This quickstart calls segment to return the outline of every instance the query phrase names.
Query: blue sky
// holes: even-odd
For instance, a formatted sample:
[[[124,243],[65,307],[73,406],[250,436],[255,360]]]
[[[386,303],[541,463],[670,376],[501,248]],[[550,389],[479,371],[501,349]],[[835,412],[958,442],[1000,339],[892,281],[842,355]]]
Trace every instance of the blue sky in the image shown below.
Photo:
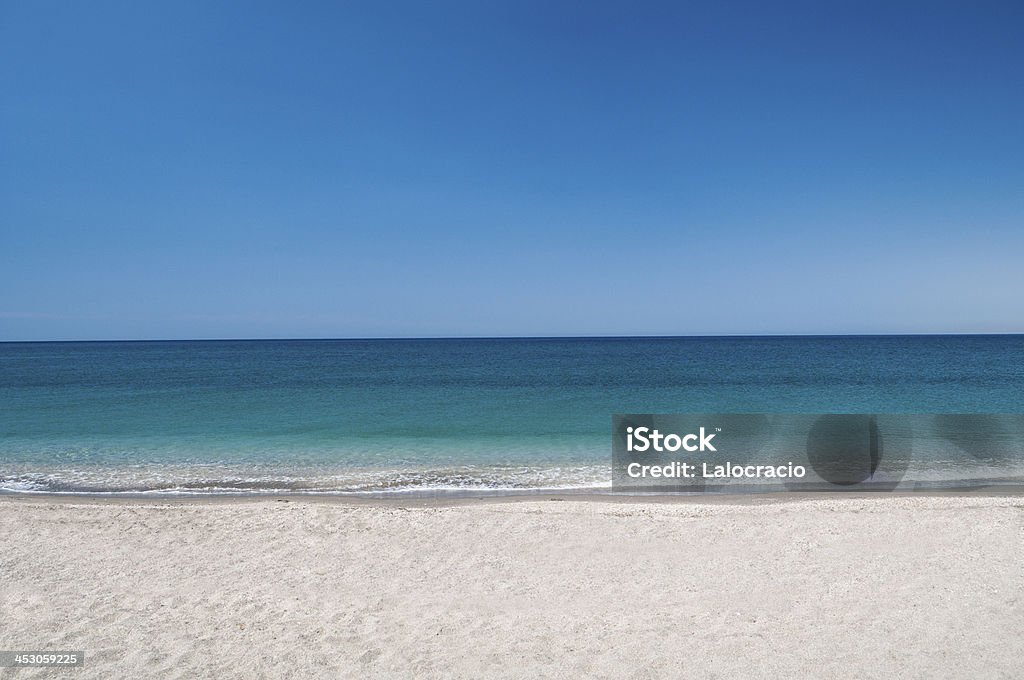
[[[945,332],[1024,332],[1024,6],[1019,3],[471,2],[457,3],[3,2],[0,18],[0,340],[36,339]]]

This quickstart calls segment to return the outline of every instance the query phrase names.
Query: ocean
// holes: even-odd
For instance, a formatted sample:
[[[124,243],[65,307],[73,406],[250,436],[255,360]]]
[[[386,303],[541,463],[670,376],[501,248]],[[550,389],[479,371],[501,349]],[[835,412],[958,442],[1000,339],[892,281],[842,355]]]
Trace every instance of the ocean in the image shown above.
[[[538,490],[608,488],[611,477],[611,416],[618,413],[1020,413],[1024,408],[1024,335],[944,336],[593,338],[0,343],[0,492],[46,492],[178,494],[534,492]],[[982,477],[989,483],[1020,484],[1024,477],[1024,451],[989,461],[972,460],[973,472],[950,460],[921,463],[915,473],[939,487]]]

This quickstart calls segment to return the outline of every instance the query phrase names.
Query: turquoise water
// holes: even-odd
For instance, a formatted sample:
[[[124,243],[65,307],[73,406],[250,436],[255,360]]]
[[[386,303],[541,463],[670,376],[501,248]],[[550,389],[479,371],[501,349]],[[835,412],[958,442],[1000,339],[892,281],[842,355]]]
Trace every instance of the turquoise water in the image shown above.
[[[830,337],[118,342],[0,344],[0,490],[115,492],[371,492],[417,490],[574,488],[607,485],[610,475],[610,416],[615,413],[756,412],[785,413],[1020,413],[1024,404],[1024,336]],[[988,478],[1018,479],[1023,456],[977,472]]]

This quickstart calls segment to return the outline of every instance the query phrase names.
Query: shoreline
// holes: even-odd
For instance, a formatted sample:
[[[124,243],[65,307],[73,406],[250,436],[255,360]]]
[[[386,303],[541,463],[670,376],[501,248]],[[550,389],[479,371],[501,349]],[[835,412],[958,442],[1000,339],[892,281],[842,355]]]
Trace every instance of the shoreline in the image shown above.
[[[680,494],[666,493],[637,494],[633,493],[587,489],[576,491],[525,491],[521,493],[480,493],[476,492],[435,494],[414,492],[375,495],[326,493],[320,494],[286,493],[276,494],[211,494],[207,493],[177,494],[49,492],[0,492],[0,503],[55,503],[139,505],[210,505],[260,503],[300,503],[335,505],[398,507],[451,507],[493,504],[545,502],[571,502],[623,504],[688,505],[772,505],[819,500],[861,500],[887,498],[1024,498],[1024,486],[989,487],[912,490],[804,491],[784,491],[761,493],[736,493],[714,492]]]

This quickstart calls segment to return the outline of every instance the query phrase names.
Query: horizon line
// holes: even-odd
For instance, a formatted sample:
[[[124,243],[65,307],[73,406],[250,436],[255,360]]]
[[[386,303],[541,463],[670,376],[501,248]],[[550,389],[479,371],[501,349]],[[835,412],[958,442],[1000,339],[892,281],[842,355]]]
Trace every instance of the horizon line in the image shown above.
[[[456,335],[422,336],[361,336],[339,337],[221,337],[195,338],[141,338],[0,340],[0,344],[104,343],[147,343],[194,342],[347,342],[370,341],[442,341],[487,340],[562,340],[695,339],[815,338],[928,337],[950,337],[1023,336],[1023,331],[991,331],[987,332],[857,333],[765,333],[681,334],[622,335],[618,334],[594,335],[500,335],[460,336]]]

